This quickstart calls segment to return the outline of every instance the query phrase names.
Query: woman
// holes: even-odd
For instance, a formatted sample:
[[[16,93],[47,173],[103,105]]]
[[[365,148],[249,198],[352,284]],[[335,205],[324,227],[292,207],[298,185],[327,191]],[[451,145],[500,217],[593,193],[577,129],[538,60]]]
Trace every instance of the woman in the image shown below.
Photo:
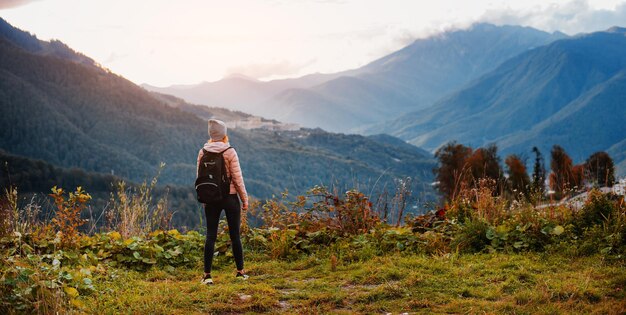
[[[211,273],[212,262],[214,251],[214,247],[217,235],[219,219],[222,211],[225,210],[232,247],[237,269],[236,277],[245,281],[248,277],[245,273],[243,263],[243,253],[240,235],[241,210],[246,210],[248,207],[248,199],[237,154],[234,148],[230,148],[229,141],[227,135],[227,127],[223,121],[211,119],[208,123],[208,130],[210,138],[208,142],[204,144],[203,149],[207,151],[216,153],[223,152],[227,175],[230,179],[230,194],[222,200],[215,202],[204,204],[205,215],[207,226],[207,232],[204,251],[204,276],[202,280],[202,284],[213,284]],[[201,149],[198,155],[197,164],[197,170],[203,155],[203,150]],[[239,199],[241,199],[241,208]]]

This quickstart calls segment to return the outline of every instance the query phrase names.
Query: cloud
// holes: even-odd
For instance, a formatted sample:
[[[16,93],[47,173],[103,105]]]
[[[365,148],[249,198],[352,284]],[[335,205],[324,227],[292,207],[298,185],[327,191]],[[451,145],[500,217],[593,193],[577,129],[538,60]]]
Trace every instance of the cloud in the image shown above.
[[[37,0],[0,0],[0,10],[13,8],[25,5],[32,2],[39,1]]]
[[[310,3],[319,4],[346,4],[349,2],[346,0],[295,0],[269,0],[270,5],[276,5],[297,4]]]
[[[529,26],[548,31],[561,31],[570,35],[608,29],[613,26],[624,26],[626,23],[626,2],[622,2],[612,10],[608,9],[596,9],[592,8],[587,0],[573,0],[560,4],[551,3],[549,6],[538,7],[522,10],[504,9],[487,11],[479,20],[496,24],[508,24]]]
[[[232,67],[228,69],[226,74],[229,75],[238,74],[258,79],[260,79],[281,76],[286,76],[299,74],[301,70],[315,63],[315,58],[308,61],[300,63],[293,63],[286,60],[268,63],[258,63]]]
[[[128,54],[118,54],[115,52],[111,52],[111,53],[107,59],[102,62],[105,64],[110,64],[119,60],[125,58],[129,56]]]

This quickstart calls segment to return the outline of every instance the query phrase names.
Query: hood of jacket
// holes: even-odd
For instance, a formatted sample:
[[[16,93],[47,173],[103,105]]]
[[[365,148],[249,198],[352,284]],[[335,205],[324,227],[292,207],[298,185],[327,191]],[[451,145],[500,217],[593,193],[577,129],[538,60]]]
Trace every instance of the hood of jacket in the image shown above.
[[[229,147],[230,147],[230,144],[219,141],[220,142],[206,142],[202,148],[209,152],[218,153],[223,151]]]

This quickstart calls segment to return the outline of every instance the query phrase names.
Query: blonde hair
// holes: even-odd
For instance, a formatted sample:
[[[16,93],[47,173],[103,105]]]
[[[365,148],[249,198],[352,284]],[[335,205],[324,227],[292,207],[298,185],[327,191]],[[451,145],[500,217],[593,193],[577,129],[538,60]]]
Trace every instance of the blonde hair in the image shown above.
[[[221,142],[228,143],[229,141],[229,139],[227,135],[225,136],[220,140],[218,140],[210,139],[209,143],[210,142]]]

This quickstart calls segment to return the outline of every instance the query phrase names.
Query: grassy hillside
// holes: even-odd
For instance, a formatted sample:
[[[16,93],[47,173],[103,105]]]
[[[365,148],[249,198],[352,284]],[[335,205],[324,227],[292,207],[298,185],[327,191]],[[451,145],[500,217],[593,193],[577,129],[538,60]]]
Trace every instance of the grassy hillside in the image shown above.
[[[571,259],[561,256],[490,254],[466,256],[435,256],[390,254],[367,261],[339,265],[334,271],[328,257],[303,257],[294,261],[274,261],[252,256],[249,263],[249,272],[252,278],[246,284],[234,278],[231,266],[221,264],[214,277],[217,284],[209,288],[198,283],[200,267],[179,269],[168,271],[154,269],[146,273],[126,270],[117,271],[114,279],[105,279],[95,287],[104,294],[92,295],[81,299],[85,309],[98,313],[130,312],[160,314],[253,313],[289,314],[316,313],[348,314],[361,313],[465,313],[470,312],[547,314],[552,313],[583,314],[595,313],[618,314],[626,310],[622,292],[626,281],[620,266],[604,263],[597,257]]]
[[[623,197],[592,192],[582,208],[574,209],[564,205],[536,208],[525,202],[505,206],[502,199],[486,192],[479,197],[455,201],[443,213],[414,217],[398,228],[381,221],[380,212],[357,192],[335,195],[320,190],[292,204],[273,200],[257,206],[264,219],[263,227],[251,228],[244,221],[242,233],[247,269],[251,278],[245,282],[235,278],[228,234],[222,227],[216,243],[212,286],[200,285],[204,236],[194,230],[182,235],[176,230],[144,230],[129,234],[126,224],[137,224],[131,220],[101,233],[64,238],[70,230],[48,222],[32,221],[26,209],[13,209],[5,198],[0,205],[0,218],[16,210],[19,215],[16,223],[0,221],[0,278],[4,284],[0,289],[0,309],[4,314],[69,312],[186,314],[215,313],[396,313],[407,312],[430,313],[515,313],[620,314],[626,311],[626,278],[624,274],[626,247],[626,210]]]

